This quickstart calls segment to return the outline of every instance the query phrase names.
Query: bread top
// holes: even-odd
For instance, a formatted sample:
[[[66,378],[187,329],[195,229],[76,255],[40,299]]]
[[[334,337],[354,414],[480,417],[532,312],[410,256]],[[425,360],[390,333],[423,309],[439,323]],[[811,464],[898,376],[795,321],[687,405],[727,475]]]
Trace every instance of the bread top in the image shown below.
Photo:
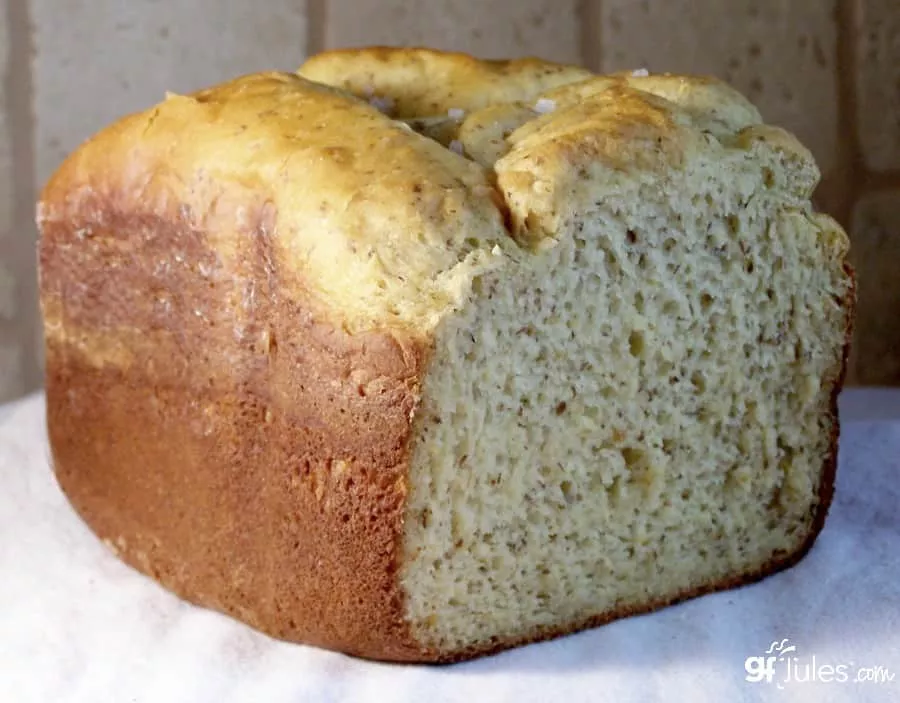
[[[363,99],[386,100],[387,112],[395,118],[408,118],[429,115],[446,115],[449,110],[476,110],[493,104],[535,100],[545,91],[591,77],[592,73],[582,68],[530,58],[511,60],[480,60],[465,54],[439,51],[423,48],[371,47],[367,48],[330,51],[313,56],[300,67],[299,74],[307,79],[341,88]]]
[[[104,213],[83,211],[97,201],[112,210],[190,219],[191,225],[206,231],[226,269],[238,250],[238,239],[256,231],[273,238],[284,291],[317,299],[342,315],[347,326],[356,329],[398,324],[418,329],[434,324],[433,316],[457,299],[459,291],[472,274],[495,264],[497,246],[508,246],[509,239],[486,171],[353,97],[284,72],[249,75],[189,96],[172,95],[150,111],[128,117],[104,130],[73,154],[46,185],[41,200],[41,220],[102,218]]]
[[[183,219],[206,232],[226,270],[249,231],[271,238],[284,293],[321,305],[349,331],[396,328],[426,339],[443,317],[466,300],[478,274],[526,260],[559,237],[561,217],[653,172],[682,169],[687,159],[740,148],[751,158],[761,147],[782,152],[785,171],[774,180],[787,199],[805,204],[820,175],[809,152],[785,131],[762,125],[755,108],[733,90],[713,79],[681,76],[592,75],[582,69],[533,60],[498,62],[427,50],[378,48],[327,53],[311,59],[298,73],[256,73],[189,95],[171,95],[152,109],[124,118],[102,131],[71,155],[46,185],[39,206],[39,223],[67,220],[88,228],[114,210]],[[366,99],[369,84],[380,97],[394,100],[394,114],[385,114]]]

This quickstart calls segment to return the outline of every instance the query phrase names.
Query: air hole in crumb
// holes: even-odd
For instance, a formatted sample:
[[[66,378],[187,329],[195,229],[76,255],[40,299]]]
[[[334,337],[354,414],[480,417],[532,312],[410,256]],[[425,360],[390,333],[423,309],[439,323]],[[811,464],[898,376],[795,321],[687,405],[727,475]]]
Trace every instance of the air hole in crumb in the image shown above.
[[[626,234],[626,239],[629,244],[633,244],[636,243],[637,239],[636,233],[632,230],[628,230]]]
[[[665,252],[669,252],[676,247],[676,241],[673,237],[668,237],[664,242],[662,247]]]
[[[775,178],[773,170],[770,168],[763,168],[763,182],[766,188],[772,188],[775,184]]]
[[[633,469],[640,465],[643,461],[645,454],[641,449],[630,447],[626,447],[621,450],[622,456],[628,468]]]
[[[733,234],[737,234],[740,229],[740,221],[737,215],[732,214],[727,217],[727,224],[729,231]]]
[[[563,495],[565,501],[570,504],[574,502],[576,498],[572,482],[565,480],[560,483],[560,489]]]
[[[643,333],[635,330],[630,333],[629,340],[629,351],[631,355],[637,358],[642,357],[645,349],[645,341]]]
[[[710,308],[714,300],[714,298],[708,293],[702,293],[700,300],[702,310],[706,311]]]
[[[691,382],[694,386],[697,392],[700,393],[704,392],[706,389],[706,381],[704,375],[698,371],[694,371],[691,376]]]
[[[534,232],[540,230],[540,220],[538,215],[534,212],[529,212],[525,219],[524,224],[525,229],[530,232]]]
[[[557,415],[561,415],[566,411],[567,405],[565,401],[561,401],[556,407],[556,411],[555,409]]]

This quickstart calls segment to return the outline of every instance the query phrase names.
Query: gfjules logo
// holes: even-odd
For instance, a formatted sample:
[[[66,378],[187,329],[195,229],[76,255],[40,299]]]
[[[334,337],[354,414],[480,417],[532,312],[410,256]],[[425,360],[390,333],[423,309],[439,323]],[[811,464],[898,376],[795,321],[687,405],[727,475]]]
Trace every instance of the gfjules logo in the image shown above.
[[[808,683],[865,684],[891,684],[894,680],[896,674],[884,665],[861,665],[853,661],[841,662],[822,661],[814,655],[808,657],[798,656],[797,647],[786,638],[773,641],[763,656],[750,656],[745,659],[744,666],[746,672],[745,681],[752,683],[775,684],[778,689],[783,689],[786,685]]]

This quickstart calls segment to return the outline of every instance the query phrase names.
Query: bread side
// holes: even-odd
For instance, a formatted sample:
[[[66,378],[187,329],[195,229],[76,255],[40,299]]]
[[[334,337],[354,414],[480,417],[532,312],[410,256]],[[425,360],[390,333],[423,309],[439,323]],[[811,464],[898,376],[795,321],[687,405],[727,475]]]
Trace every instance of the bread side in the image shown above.
[[[84,519],[122,558],[188,600],[227,612],[273,635],[371,657],[394,659],[428,658],[407,632],[396,574],[406,488],[407,452],[422,370],[429,353],[427,326],[467,283],[465,269],[497,256],[474,245],[506,233],[474,165],[388,120],[368,106],[286,75],[251,76],[189,98],[174,96],[156,108],[114,124],[76,152],[45,187],[39,208],[41,298],[46,334],[48,433],[58,482]],[[343,135],[342,115],[354,127],[357,143]],[[368,138],[387,151],[373,155]]]
[[[302,307],[278,304],[259,308],[278,347],[262,352],[236,344],[213,344],[191,319],[192,312],[175,303],[172,314],[181,319],[168,343],[158,338],[128,345],[129,363],[97,358],[94,344],[86,355],[71,336],[94,337],[92,322],[73,313],[68,333],[47,342],[47,419],[53,463],[59,485],[85,522],[120,558],[186,600],[228,614],[272,636],[368,657],[404,661],[434,657],[414,640],[405,621],[396,574],[396,552],[402,525],[410,415],[414,412],[423,349],[417,343],[372,333],[351,338]],[[147,269],[107,256],[77,256],[73,263],[94,267],[96,275],[63,271],[51,263],[47,275],[59,276],[61,294],[70,296],[76,281],[86,281],[104,295],[111,291],[104,283],[132,286]],[[145,330],[155,324],[140,295],[125,295],[104,314]],[[42,250],[45,262],[72,231],[50,228],[53,243]],[[165,277],[175,295],[193,288],[186,275]],[[119,263],[117,275],[103,275],[103,266]],[[162,249],[145,247],[139,256],[162,254]],[[123,234],[137,226],[121,219]]]

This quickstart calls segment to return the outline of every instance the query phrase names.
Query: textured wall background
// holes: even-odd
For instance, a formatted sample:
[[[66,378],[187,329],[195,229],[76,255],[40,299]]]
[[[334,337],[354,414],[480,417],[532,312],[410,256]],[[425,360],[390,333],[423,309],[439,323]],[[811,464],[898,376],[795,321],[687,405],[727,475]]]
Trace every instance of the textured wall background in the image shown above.
[[[439,0],[272,0],[259,4],[235,0],[0,0],[0,251],[0,401],[41,385],[40,328],[36,302],[34,202],[40,186],[65,155],[93,132],[124,113],[144,108],[161,99],[165,90],[188,91],[242,73],[262,69],[295,69],[306,55],[324,48],[373,44],[428,45],[494,57],[530,55],[585,64],[598,71],[646,67],[654,71],[711,73],[730,81],[758,104],[765,117],[796,132],[815,154],[825,175],[816,200],[850,229],[858,272],[860,305],[850,381],[863,384],[900,385],[900,2],[896,0]]]

